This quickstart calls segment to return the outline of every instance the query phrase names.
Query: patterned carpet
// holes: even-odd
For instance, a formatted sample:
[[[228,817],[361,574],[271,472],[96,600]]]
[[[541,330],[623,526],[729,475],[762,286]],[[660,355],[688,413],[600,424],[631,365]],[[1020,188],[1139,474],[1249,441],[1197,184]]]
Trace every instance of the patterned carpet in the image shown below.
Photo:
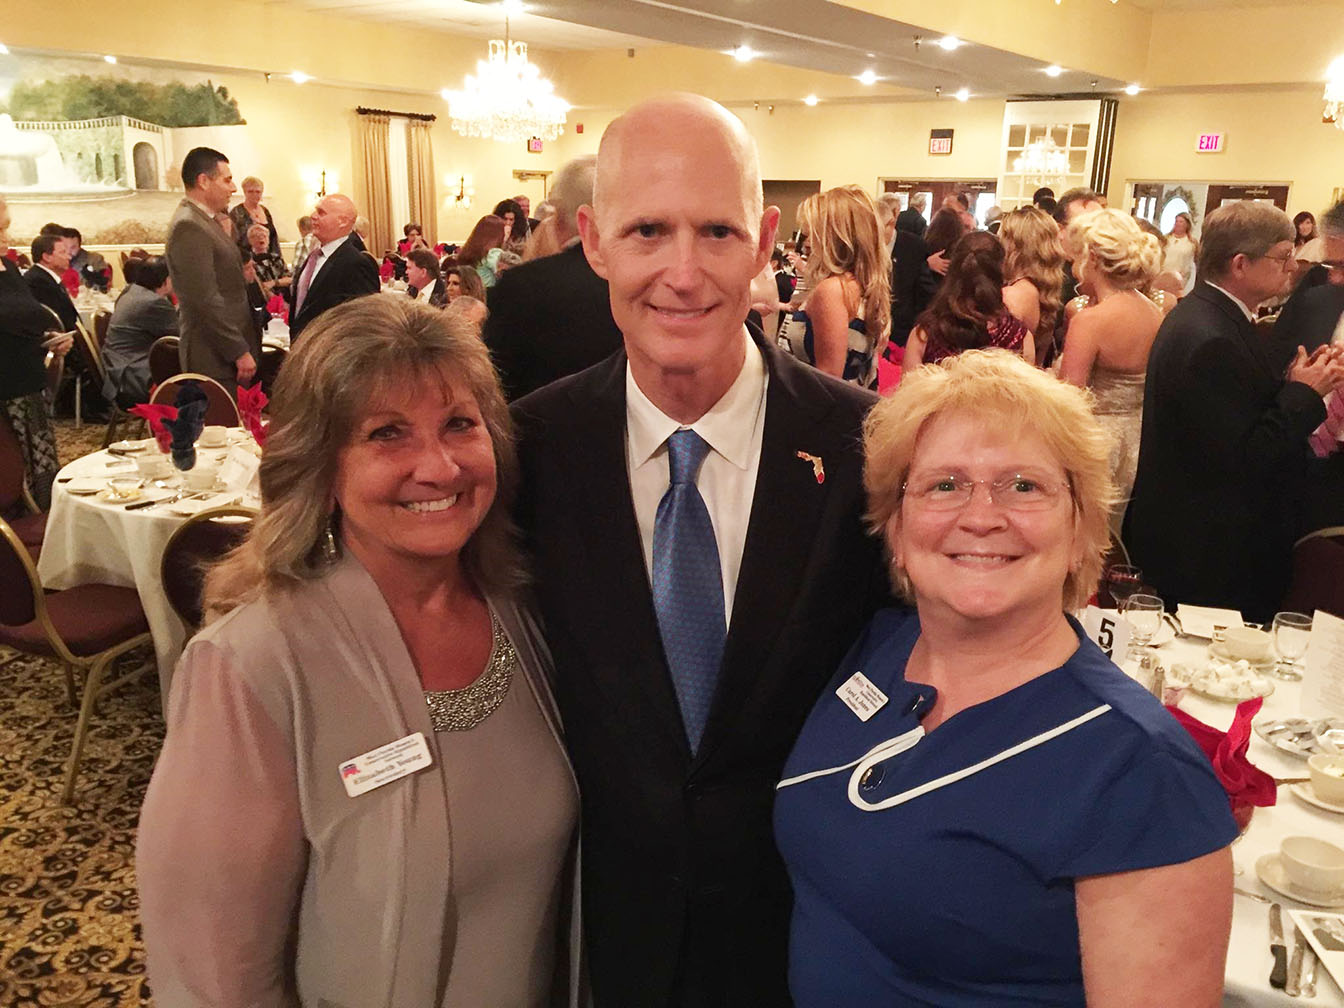
[[[138,809],[163,737],[157,680],[151,673],[104,697],[91,728],[72,807],[61,807],[59,794],[77,715],[68,703],[63,677],[57,664],[20,656],[0,647],[0,1006],[7,1008],[112,1008],[150,1004],[139,932],[133,858]],[[62,463],[100,446],[104,428],[86,425],[77,433],[70,422],[57,422],[57,435]],[[124,657],[127,670],[153,657],[147,650]]]

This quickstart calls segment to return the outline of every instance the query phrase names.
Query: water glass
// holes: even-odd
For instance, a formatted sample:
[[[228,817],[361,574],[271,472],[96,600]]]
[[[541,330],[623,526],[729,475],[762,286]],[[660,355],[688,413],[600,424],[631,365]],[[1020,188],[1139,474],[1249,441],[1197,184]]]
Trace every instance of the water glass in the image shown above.
[[[1312,626],[1312,617],[1306,614],[1287,611],[1276,613],[1273,619],[1272,630],[1274,646],[1280,660],[1273,673],[1281,680],[1296,681],[1302,678],[1299,661],[1306,652],[1309,644]]]
[[[1131,629],[1131,655],[1141,656],[1144,650],[1160,630],[1164,614],[1164,604],[1161,598],[1150,594],[1136,593],[1128,596],[1120,610]]]

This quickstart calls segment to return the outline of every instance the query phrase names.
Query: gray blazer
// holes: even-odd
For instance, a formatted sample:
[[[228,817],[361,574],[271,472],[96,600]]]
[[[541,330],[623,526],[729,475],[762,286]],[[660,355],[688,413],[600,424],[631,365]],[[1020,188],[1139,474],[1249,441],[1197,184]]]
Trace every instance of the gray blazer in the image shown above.
[[[251,320],[239,250],[223,229],[192,201],[184,197],[170,221],[165,252],[179,307],[181,332],[179,354],[182,369],[215,378],[236,397],[237,373],[235,361],[247,352],[260,362],[260,340]]]
[[[167,738],[142,808],[137,851],[137,869],[149,973],[157,1004],[169,1008],[243,1004],[256,1008],[395,1008],[435,1005],[451,881],[453,835],[472,826],[454,820],[439,773],[414,773],[351,801],[336,770],[349,757],[418,731],[433,734],[420,682],[390,609],[367,571],[348,554],[327,576],[246,604],[198,633],[185,651],[171,687]],[[517,651],[523,675],[515,688],[531,688],[562,752],[559,720],[547,682],[550,660],[532,619],[507,600],[490,600]],[[564,1003],[574,1007],[580,1001],[577,841],[563,921],[568,922],[570,983]]]
[[[154,342],[162,336],[177,334],[179,323],[177,311],[168,299],[138,284],[131,283],[125,288],[115,305],[102,349],[102,354],[107,380],[103,390],[106,397],[127,406],[147,401],[150,381],[149,352]]]

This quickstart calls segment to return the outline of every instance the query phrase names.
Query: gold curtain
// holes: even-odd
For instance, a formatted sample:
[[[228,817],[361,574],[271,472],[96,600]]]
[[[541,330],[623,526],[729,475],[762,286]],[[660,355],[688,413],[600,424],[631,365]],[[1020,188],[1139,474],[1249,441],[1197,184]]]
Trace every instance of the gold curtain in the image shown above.
[[[421,225],[423,236],[432,248],[437,243],[437,197],[430,130],[433,123],[427,120],[411,119],[409,123],[408,143],[409,199],[411,219]]]
[[[364,185],[359,211],[369,220],[368,251],[381,260],[384,251],[393,247],[391,218],[390,185],[388,171],[389,116],[378,114],[360,114],[359,133],[363,165]]]

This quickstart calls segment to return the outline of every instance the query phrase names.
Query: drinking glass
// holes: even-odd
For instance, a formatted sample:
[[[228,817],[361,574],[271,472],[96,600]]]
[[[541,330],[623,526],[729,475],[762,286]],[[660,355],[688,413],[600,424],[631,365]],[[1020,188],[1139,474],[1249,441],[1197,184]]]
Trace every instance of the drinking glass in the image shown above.
[[[1126,600],[1137,591],[1142,582],[1142,571],[1136,566],[1124,564],[1114,564],[1107,567],[1104,573],[1104,583],[1117,609],[1123,611]]]
[[[1287,611],[1276,613],[1273,619],[1273,643],[1280,660],[1273,673],[1282,680],[1295,681],[1302,679],[1299,661],[1308,648],[1312,626],[1312,617],[1306,614]]]
[[[1120,610],[1131,629],[1131,656],[1142,657],[1144,651],[1160,629],[1164,613],[1164,604],[1161,598],[1150,594],[1136,593],[1128,596]]]

